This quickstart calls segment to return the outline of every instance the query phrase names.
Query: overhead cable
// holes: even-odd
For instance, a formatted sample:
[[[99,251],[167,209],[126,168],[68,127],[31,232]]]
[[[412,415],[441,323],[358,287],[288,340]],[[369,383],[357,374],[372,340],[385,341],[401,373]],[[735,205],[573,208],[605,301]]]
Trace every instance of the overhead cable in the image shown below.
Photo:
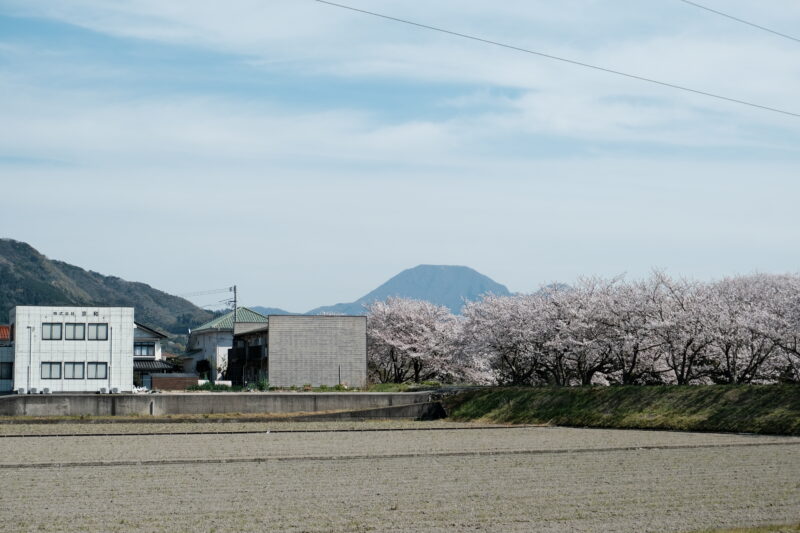
[[[624,72],[575,60],[499,42],[471,35],[412,21],[325,0],[312,0],[319,3],[360,13],[401,23],[462,38],[534,55],[557,61],[587,68],[649,83],[742,105],[800,118],[800,113],[790,111],[709,92]]]
[[[684,3],[707,11],[750,26],[787,39],[800,43],[800,39],[757,24],[711,8],[689,0],[677,0]]]

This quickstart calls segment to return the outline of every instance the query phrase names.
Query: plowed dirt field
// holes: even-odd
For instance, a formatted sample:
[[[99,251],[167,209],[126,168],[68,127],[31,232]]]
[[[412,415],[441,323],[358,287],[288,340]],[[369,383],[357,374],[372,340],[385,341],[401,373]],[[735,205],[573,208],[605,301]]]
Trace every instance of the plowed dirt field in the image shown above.
[[[432,423],[353,422],[244,424],[86,425],[0,426],[0,475],[2,479],[0,529],[11,531],[400,531],[680,531],[800,521],[800,438],[666,432],[522,427],[485,427],[466,424]],[[121,433],[117,435],[45,436],[49,433]]]

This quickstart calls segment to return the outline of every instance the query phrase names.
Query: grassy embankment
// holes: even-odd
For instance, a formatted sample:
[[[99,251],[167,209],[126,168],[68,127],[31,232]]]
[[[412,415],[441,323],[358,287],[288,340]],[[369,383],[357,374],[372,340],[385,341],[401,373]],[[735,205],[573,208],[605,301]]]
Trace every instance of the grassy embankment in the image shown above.
[[[710,386],[598,387],[581,387],[497,388],[466,392],[444,400],[451,419],[460,421],[475,420],[502,423],[548,424],[565,426],[696,431],[735,432],[770,434],[800,435],[800,385],[714,385]]]

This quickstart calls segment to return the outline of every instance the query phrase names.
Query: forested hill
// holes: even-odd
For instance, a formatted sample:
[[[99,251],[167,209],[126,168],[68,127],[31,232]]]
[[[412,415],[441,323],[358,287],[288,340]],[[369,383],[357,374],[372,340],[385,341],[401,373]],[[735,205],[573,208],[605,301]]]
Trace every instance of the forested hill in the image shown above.
[[[470,301],[478,300],[481,295],[491,293],[501,296],[509,295],[508,289],[490,278],[466,266],[420,265],[398,274],[374,290],[354,302],[337,304],[312,310],[307,314],[317,314],[328,313],[361,315],[365,314],[364,305],[394,296],[428,301],[435,304],[447,307],[457,314],[460,312],[465,300]]]
[[[0,239],[0,323],[8,322],[8,310],[17,305],[85,305],[134,307],[137,321],[174,333],[185,333],[187,329],[209,320],[214,315],[184,299],[162,292],[143,283],[129,282],[113,276],[106,276],[59,261],[49,259],[27,244],[9,239]]]

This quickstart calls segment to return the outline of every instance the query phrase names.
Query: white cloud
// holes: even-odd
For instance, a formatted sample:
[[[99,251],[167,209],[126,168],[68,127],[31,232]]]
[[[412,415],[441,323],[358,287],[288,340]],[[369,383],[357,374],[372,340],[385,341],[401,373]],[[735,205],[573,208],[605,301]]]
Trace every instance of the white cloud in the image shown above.
[[[200,84],[190,90],[146,84],[146,92],[127,85],[141,67],[116,61],[99,65],[46,36],[27,44],[0,36],[0,55],[14,58],[15,70],[0,73],[0,185],[14,193],[15,204],[0,212],[0,226],[56,257],[179,292],[228,284],[234,276],[258,295],[249,302],[300,310],[358,296],[400,269],[421,262],[464,263],[494,275],[515,290],[530,290],[540,282],[586,274],[637,273],[657,264],[691,275],[796,263],[791,202],[796,195],[797,120],[375,19],[302,0],[192,2],[75,0],[68,2],[5,2],[3,10],[65,22],[124,39],[197,52],[221,52],[249,67],[235,76],[294,79],[301,94],[306,83],[381,81],[381,91],[413,89],[422,101],[419,110],[389,114],[382,99],[345,95],[322,104],[267,91],[243,95]],[[489,1],[352,1],[362,7],[731,96],[792,108],[800,91],[797,46],[667,0],[657,4],[638,0]],[[787,0],[762,3],[706,0],[718,7],[775,27],[800,27],[800,4]],[[174,266],[154,272],[152,266],[131,261],[123,236],[134,240],[140,232],[159,236],[150,251]],[[223,258],[203,255],[209,239],[249,253],[233,266]],[[98,231],[94,251],[79,250],[61,229]],[[234,235],[224,222],[235,219],[245,230]]]
[[[309,1],[287,0],[270,1],[242,0],[227,2],[223,9],[217,1],[167,2],[148,0],[109,3],[91,0],[72,2],[17,3],[19,12],[49,17],[110,34],[162,42],[186,44],[238,54],[251,65],[262,65],[280,76],[280,68],[335,78],[398,80],[418,84],[463,84],[479,87],[508,87],[531,92],[515,104],[518,120],[541,131],[582,138],[617,139],[630,135],[656,140],[667,130],[670,143],[700,137],[704,144],[713,138],[734,145],[753,138],[742,126],[786,128],[787,118],[743,107],[520,53],[401,25]],[[800,90],[800,70],[795,68],[800,52],[790,43],[676,2],[660,6],[662,13],[643,3],[624,0],[611,9],[608,2],[573,0],[558,3],[513,1],[489,6],[484,1],[403,2],[386,0],[372,3],[354,2],[357,6],[459,30],[468,31],[513,44],[727,96],[793,110]],[[785,25],[800,20],[798,4],[783,0],[766,9],[753,10],[746,1],[727,2],[725,8],[768,24]],[[659,106],[625,105],[619,97],[659,100]],[[705,109],[720,114],[714,118],[698,111]],[[636,23],[649,29],[642,35]]]

